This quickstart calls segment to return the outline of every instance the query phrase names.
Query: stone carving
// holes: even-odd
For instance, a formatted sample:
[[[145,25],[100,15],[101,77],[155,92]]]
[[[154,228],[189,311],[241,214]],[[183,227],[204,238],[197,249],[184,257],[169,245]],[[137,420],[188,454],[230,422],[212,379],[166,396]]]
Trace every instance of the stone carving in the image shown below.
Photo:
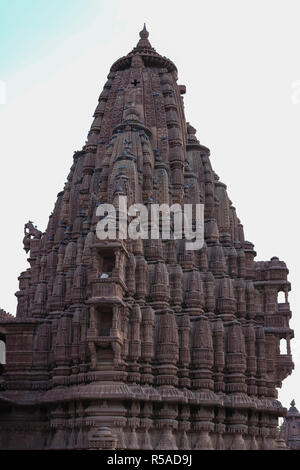
[[[65,449],[260,449],[283,448],[283,441],[277,441],[277,421],[286,411],[277,400],[277,388],[293,368],[290,347],[293,332],[288,325],[291,314],[288,299],[290,288],[287,265],[276,257],[268,261],[255,261],[254,244],[245,240],[243,228],[225,186],[211,168],[209,149],[201,144],[192,125],[186,123],[182,97],[186,87],[177,84],[177,68],[171,61],[157,53],[149,41],[149,34],[144,27],[137,45],[130,53],[113,64],[96,108],[90,132],[83,148],[74,154],[73,161],[64,189],[59,193],[45,233],[41,233],[30,221],[25,225],[24,250],[29,253],[29,268],[19,276],[17,317],[12,317],[0,310],[0,337],[6,344],[6,363],[0,366],[0,411],[5,417],[5,426],[0,429],[0,448]],[[152,203],[204,203],[205,243],[201,251],[186,251],[184,240],[98,240],[96,234],[97,206],[112,201],[119,216],[118,196],[127,195],[129,202],[144,203],[150,212]],[[283,338],[287,344],[287,353],[281,355],[279,345]],[[286,430],[281,439],[297,442]],[[278,292],[284,292],[285,302],[278,303]],[[289,429],[287,420],[284,429]]]

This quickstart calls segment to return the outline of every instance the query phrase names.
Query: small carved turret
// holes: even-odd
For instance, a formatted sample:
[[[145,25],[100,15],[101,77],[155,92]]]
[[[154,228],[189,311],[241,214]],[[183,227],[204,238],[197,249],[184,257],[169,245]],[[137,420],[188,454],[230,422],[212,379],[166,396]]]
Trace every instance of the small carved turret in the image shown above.
[[[0,429],[0,447],[92,449],[260,449],[275,448],[277,436],[277,418],[285,413],[277,399],[277,388],[293,368],[290,341],[294,335],[288,324],[291,314],[288,298],[290,287],[287,266],[275,256],[269,261],[255,262],[254,244],[245,240],[243,226],[223,184],[212,168],[209,149],[201,144],[194,127],[186,123],[183,99],[187,87],[178,84],[177,68],[169,59],[158,54],[149,42],[149,33],[144,26],[136,47],[113,64],[99,99],[88,136],[82,150],[75,152],[63,191],[59,193],[45,233],[40,232],[30,221],[26,224],[23,243],[30,267],[19,276],[17,318],[0,313],[0,340],[5,341],[6,363],[0,365],[0,409],[5,415],[5,436]],[[186,218],[177,224],[188,203],[204,205],[204,244],[200,250],[187,250]],[[177,204],[158,221],[152,218],[158,204]],[[280,352],[280,339],[287,341],[286,355]],[[104,233],[109,219],[114,234]],[[193,209],[192,230],[198,221]],[[149,216],[140,225],[137,215]],[[107,203],[114,205],[107,218]],[[163,222],[171,222],[169,235]],[[285,297],[279,302],[278,292],[283,292]],[[26,428],[19,427],[20,415]],[[142,204],[137,207],[128,210],[133,203]],[[13,432],[18,427],[17,439]]]
[[[177,385],[178,380],[177,375],[177,369],[176,364],[179,357],[179,346],[178,331],[174,313],[171,311],[167,311],[158,316],[156,334],[156,359],[158,363],[156,381],[157,385]]]

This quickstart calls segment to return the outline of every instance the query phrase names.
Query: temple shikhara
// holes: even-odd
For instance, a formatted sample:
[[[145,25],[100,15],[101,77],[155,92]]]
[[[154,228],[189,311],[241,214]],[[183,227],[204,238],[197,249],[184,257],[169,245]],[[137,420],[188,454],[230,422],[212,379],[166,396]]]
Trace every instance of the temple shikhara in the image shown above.
[[[77,151],[63,190],[59,194],[44,234],[29,221],[25,227],[24,248],[28,255],[29,268],[20,274],[16,317],[0,311],[0,338],[5,344],[5,364],[0,365],[0,449],[279,449],[278,417],[286,416],[287,411],[277,399],[277,389],[294,368],[289,345],[294,332],[288,327],[291,314],[288,298],[290,286],[286,264],[275,257],[268,261],[255,261],[254,245],[244,238],[243,227],[229,198],[226,186],[212,169],[209,149],[198,142],[195,129],[186,121],[183,100],[187,88],[178,84],[177,69],[171,60],[158,54],[148,40],[149,33],[144,26],[137,45],[130,53],[113,64],[99,99],[86,143],[81,150]],[[150,210],[152,204],[204,204],[205,244],[199,251],[186,251],[185,240],[98,239],[96,207],[106,202],[116,206],[120,195],[127,196],[129,204],[142,203]],[[286,354],[280,352],[281,340],[286,341]],[[283,302],[278,301],[279,292],[285,293]]]

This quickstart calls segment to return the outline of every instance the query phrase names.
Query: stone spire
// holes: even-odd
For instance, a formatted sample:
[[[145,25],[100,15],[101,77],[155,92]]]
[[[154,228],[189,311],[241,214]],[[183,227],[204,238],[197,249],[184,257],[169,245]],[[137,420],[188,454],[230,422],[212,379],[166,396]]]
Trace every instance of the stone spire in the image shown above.
[[[154,51],[148,39],[149,37],[149,33],[146,28],[146,24],[144,22],[144,26],[140,33],[139,32],[140,39],[135,49],[135,51],[140,51],[149,49],[150,50]]]
[[[6,364],[0,368],[0,413],[4,413],[7,427],[0,431],[0,448],[71,449],[103,448],[192,449],[263,449],[277,447],[277,421],[286,411],[277,400],[277,389],[293,367],[289,345],[294,333],[289,326],[290,319],[288,268],[277,258],[256,263],[253,243],[245,241],[243,226],[229,197],[227,187],[218,177],[212,167],[209,148],[199,143],[196,129],[186,121],[182,96],[186,91],[185,86],[178,84],[177,70],[172,61],[156,52],[149,41],[145,25],[136,48],[113,64],[97,104],[87,139],[82,149],[74,153],[72,164],[64,186],[58,195],[46,229],[43,233],[30,222],[25,225],[24,247],[28,257],[28,269],[19,275],[17,316],[12,318],[0,311],[0,337],[6,344]],[[99,209],[106,203],[112,204],[119,219],[124,210],[119,203],[119,195],[127,196],[129,205],[139,202],[150,212],[152,204],[204,204],[205,245],[199,250],[186,250],[185,240],[143,239],[124,239],[117,236],[104,240],[98,238]],[[281,355],[279,347],[281,338],[286,339],[288,354]],[[285,303],[277,303],[279,291],[285,292]],[[25,424],[16,436],[13,430],[19,427],[20,420]]]

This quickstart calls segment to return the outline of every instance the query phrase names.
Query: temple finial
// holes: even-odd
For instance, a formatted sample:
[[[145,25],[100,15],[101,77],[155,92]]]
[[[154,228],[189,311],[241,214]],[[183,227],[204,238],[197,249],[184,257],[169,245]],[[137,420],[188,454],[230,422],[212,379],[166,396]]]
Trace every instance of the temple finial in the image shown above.
[[[141,39],[147,39],[149,37],[149,33],[146,28],[146,24],[145,22],[142,30],[141,30],[139,34]]]
[[[290,404],[293,408],[295,405],[295,401],[294,398]]]

